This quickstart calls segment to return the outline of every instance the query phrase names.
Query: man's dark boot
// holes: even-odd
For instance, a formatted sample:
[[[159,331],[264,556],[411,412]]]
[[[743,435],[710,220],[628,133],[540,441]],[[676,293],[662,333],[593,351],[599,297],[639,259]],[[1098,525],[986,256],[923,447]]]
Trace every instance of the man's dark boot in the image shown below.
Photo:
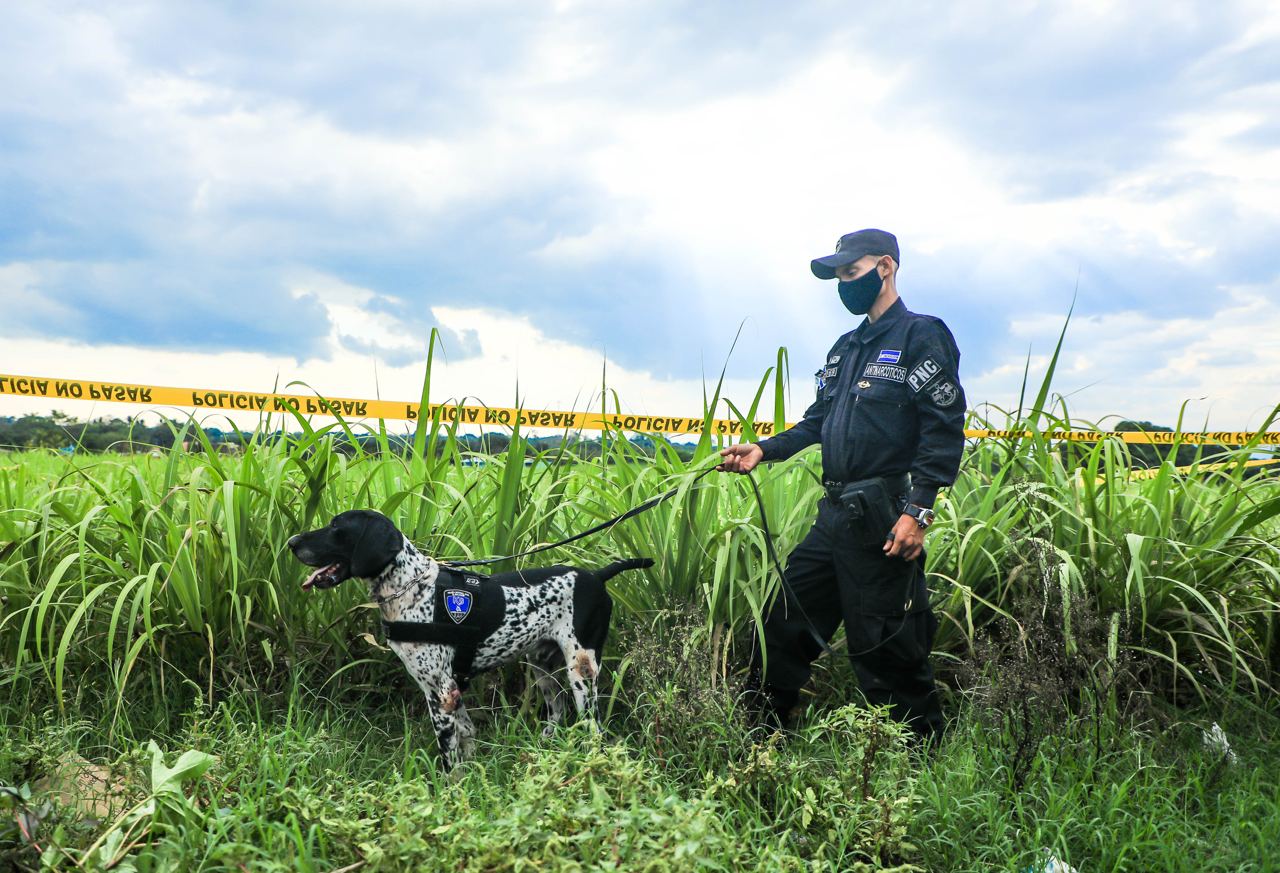
[[[791,713],[799,699],[799,690],[783,689],[764,682],[758,670],[753,669],[749,674],[744,685],[743,702],[749,726],[753,728],[763,728],[767,730],[783,730],[789,726]]]

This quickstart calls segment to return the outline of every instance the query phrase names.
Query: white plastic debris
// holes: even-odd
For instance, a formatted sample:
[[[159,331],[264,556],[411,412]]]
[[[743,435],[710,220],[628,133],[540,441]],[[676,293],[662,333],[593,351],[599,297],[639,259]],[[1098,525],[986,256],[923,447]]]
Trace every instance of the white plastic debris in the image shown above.
[[[1042,848],[1043,857],[1040,861],[1025,869],[1024,873],[1080,873],[1077,869],[1058,858],[1047,848]]]
[[[1239,758],[1231,747],[1225,733],[1218,723],[1214,722],[1209,730],[1202,730],[1203,743],[1208,750],[1226,759],[1229,764],[1236,764]]]

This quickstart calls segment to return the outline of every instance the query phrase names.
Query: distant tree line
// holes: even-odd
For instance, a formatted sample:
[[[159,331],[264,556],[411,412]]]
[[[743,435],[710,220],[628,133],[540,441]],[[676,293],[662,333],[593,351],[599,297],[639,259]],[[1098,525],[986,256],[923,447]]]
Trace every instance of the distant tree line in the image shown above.
[[[181,430],[181,424],[161,422],[149,425],[139,419],[100,418],[82,422],[55,410],[51,415],[0,416],[0,450],[31,449],[54,449],[67,452],[103,452],[140,453],[170,449]],[[526,455],[530,457],[564,456],[575,460],[600,457],[603,449],[601,439],[583,439],[575,435],[526,438]],[[504,432],[479,434],[460,434],[455,438],[462,451],[482,455],[504,454],[509,450],[511,437]],[[252,438],[250,433],[206,427],[202,430],[215,450],[232,452]],[[359,433],[354,436],[359,448],[341,431],[333,435],[337,450],[355,454],[359,449],[374,455],[382,450],[377,436]],[[387,435],[388,449],[401,455],[412,450],[415,434]],[[628,441],[643,453],[652,457],[657,447],[651,437],[636,435]],[[188,450],[201,451],[204,443],[189,429],[183,441]],[[686,461],[692,457],[694,445],[670,442],[671,447]],[[289,435],[279,432],[266,439],[282,438]]]
[[[174,441],[174,431],[166,424],[147,425],[141,421],[104,418],[82,422],[56,411],[49,415],[28,415],[20,417],[0,417],[0,449],[41,448],[98,452],[138,452],[171,447]]]
[[[0,416],[0,450],[42,448],[69,451],[137,453],[171,449],[181,425],[162,421],[149,425],[139,419],[100,418],[82,422],[55,410],[51,415]],[[573,434],[526,438],[526,455],[534,458],[560,454],[573,459],[599,458],[603,448],[600,438],[583,439]],[[456,439],[463,451],[483,455],[506,454],[510,444],[510,435],[499,432],[457,435]],[[1134,467],[1154,467],[1171,454],[1169,445],[1128,444]],[[233,451],[251,438],[250,433],[207,427],[203,430],[210,444],[220,451]],[[1175,463],[1180,466],[1192,464],[1199,450],[1202,463],[1228,451],[1222,447],[1182,444],[1176,449]],[[1124,432],[1172,432],[1171,428],[1144,421],[1120,421],[1113,430]],[[1078,462],[1093,444],[1063,442],[1059,448],[1065,462]],[[401,455],[412,450],[414,433],[388,435],[388,448]],[[354,438],[363,452],[375,454],[381,450],[377,436],[359,433]],[[654,438],[638,434],[629,441],[643,453],[652,456],[656,449]],[[344,432],[333,435],[338,449],[353,454],[358,450]],[[684,460],[692,457],[694,446],[687,443],[668,443]],[[199,451],[204,445],[190,429],[184,441],[188,450]]]

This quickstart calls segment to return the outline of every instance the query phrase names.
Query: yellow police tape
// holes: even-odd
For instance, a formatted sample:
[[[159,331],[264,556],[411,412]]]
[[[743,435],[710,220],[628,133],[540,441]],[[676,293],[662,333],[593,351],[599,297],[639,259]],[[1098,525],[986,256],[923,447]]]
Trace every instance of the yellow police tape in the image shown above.
[[[0,394],[53,399],[117,402],[143,405],[269,413],[319,414],[347,418],[375,418],[415,421],[424,415],[419,403],[409,402],[159,386],[5,374],[0,374]],[[705,423],[703,417],[611,414],[473,406],[460,404],[431,404],[425,416],[429,420],[438,415],[442,421],[479,425],[539,427],[569,430],[600,430],[613,429],[644,433],[701,434]],[[1244,432],[1167,433],[1073,430],[1044,432],[1043,437],[1055,440],[1094,442],[1111,437],[1132,444],[1207,444],[1240,445],[1259,437],[1261,444],[1280,444],[1280,431],[1262,433]],[[1029,438],[1029,431],[967,429],[964,436],[973,439]],[[712,432],[721,435],[742,434],[743,426],[739,420],[711,419]],[[758,421],[753,424],[758,435],[767,437],[775,432],[774,422]]]
[[[1213,463],[1172,467],[1172,471],[1177,473],[1200,472],[1200,473],[1242,468],[1251,468],[1280,465],[1280,461],[1273,459],[1256,459],[1239,462]],[[1129,480],[1145,480],[1158,478],[1162,471],[1161,467],[1131,470],[1124,477]],[[1098,477],[1096,481],[1100,483],[1105,482],[1105,477]]]
[[[1044,431],[1041,435],[1048,439],[1063,441],[1096,442],[1105,439],[1115,439],[1131,444],[1154,444],[1158,445],[1193,444],[1242,445],[1252,441],[1256,435],[1260,444],[1280,444],[1280,431],[1256,432],[1150,432],[1071,430]],[[1031,437],[1032,433],[1023,431],[977,429],[966,429],[966,438],[982,439],[1018,438]]]
[[[118,402],[138,404],[267,413],[296,413],[339,416],[345,419],[374,418],[415,421],[424,415],[419,403],[195,388],[184,388],[0,374],[0,394],[56,399]],[[505,408],[456,404],[431,404],[424,416],[429,420],[439,415],[441,421],[480,425],[539,427],[567,430],[595,430],[618,429],[633,432],[687,434],[701,433],[705,424],[702,417],[615,414]],[[742,434],[743,426],[738,420],[714,419],[710,423],[713,433],[727,435]],[[756,421],[756,433],[765,437],[774,433],[774,422]]]

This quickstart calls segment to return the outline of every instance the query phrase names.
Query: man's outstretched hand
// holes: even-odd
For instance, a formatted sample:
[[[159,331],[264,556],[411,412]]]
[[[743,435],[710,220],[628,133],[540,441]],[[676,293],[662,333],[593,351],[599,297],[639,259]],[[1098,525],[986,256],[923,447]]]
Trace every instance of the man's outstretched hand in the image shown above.
[[[723,472],[734,472],[742,474],[748,473],[758,465],[763,459],[763,450],[756,444],[736,444],[723,449],[719,454],[725,459],[716,469]]]

